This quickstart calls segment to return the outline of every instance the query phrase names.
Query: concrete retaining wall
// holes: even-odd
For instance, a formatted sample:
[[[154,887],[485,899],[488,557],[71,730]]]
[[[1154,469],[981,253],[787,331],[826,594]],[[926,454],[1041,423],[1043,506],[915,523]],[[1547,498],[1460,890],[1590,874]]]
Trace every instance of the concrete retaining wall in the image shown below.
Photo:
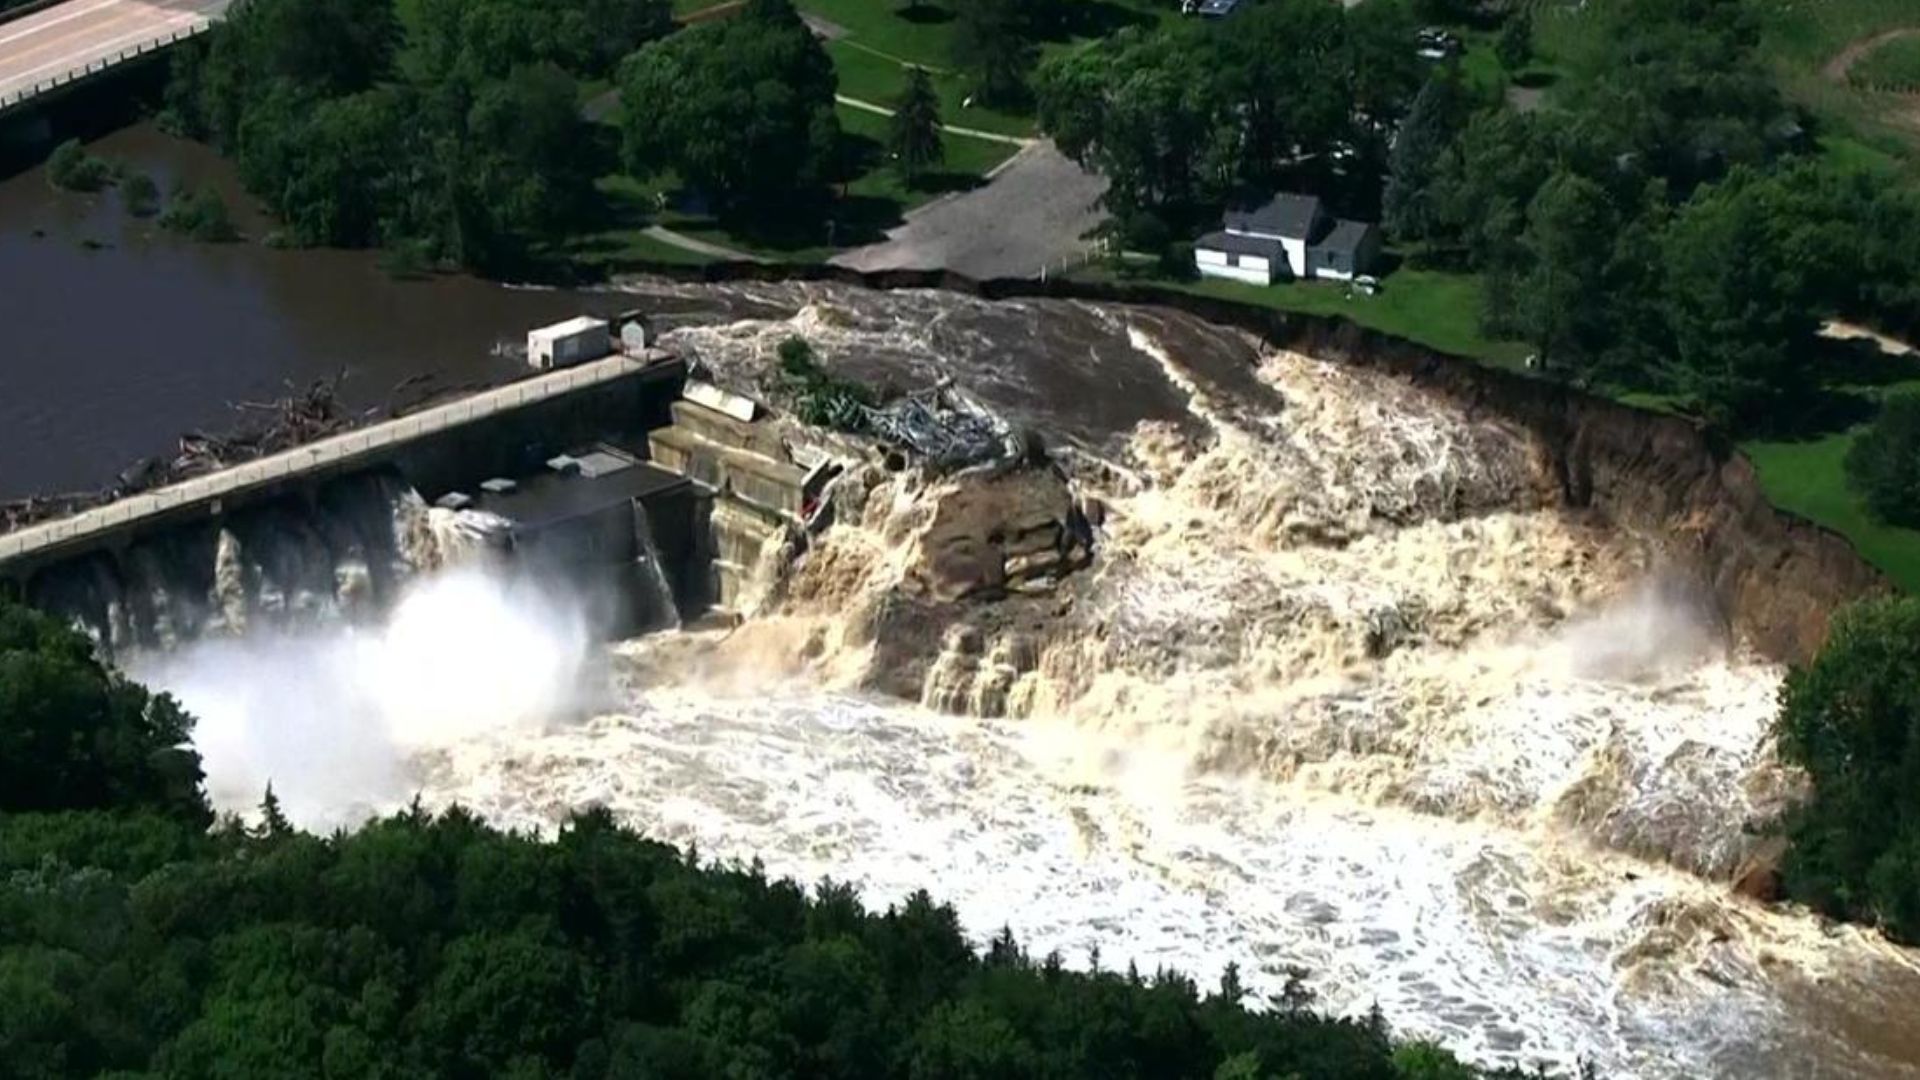
[[[648,429],[665,423],[685,377],[684,364],[668,358],[648,363],[617,357],[519,381],[178,484],[122,499],[102,507],[0,535],[0,580],[22,581],[45,566],[100,550],[117,550],[158,531],[204,521],[259,502],[309,492],[324,481],[353,472],[392,467],[429,498],[498,475],[524,474],[563,449],[596,439],[643,436]]]

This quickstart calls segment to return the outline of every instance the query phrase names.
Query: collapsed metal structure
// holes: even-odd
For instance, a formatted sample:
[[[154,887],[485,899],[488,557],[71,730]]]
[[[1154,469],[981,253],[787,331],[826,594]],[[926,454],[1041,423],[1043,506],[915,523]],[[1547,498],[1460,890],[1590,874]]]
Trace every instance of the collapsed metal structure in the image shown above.
[[[1021,440],[1010,425],[976,398],[955,386],[950,379],[943,379],[928,389],[903,395],[879,408],[859,407],[870,430],[882,440],[903,448],[937,471],[946,472],[1017,458],[1024,452]]]

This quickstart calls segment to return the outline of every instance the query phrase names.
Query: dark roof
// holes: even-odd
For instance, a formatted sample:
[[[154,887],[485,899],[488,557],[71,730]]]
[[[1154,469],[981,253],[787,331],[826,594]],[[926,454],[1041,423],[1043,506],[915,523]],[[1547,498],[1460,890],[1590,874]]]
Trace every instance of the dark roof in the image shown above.
[[[1334,251],[1352,255],[1374,227],[1371,223],[1342,219],[1338,219],[1325,237],[1313,246],[1317,249],[1325,251]]]
[[[1263,206],[1250,210],[1229,210],[1224,217],[1227,228],[1297,239],[1306,239],[1318,215],[1320,203],[1317,197],[1291,194],[1279,194]]]
[[[688,483],[683,476],[622,456],[601,451],[578,456],[625,459],[625,466],[591,474],[584,471],[547,471],[520,477],[514,489],[507,492],[485,492],[479,500],[479,508],[512,519],[518,527],[534,529],[602,511],[614,505],[647,498]]]
[[[1236,255],[1251,255],[1276,260],[1285,260],[1284,250],[1279,240],[1239,235],[1222,231],[1205,234],[1194,243],[1196,248],[1222,251]]]

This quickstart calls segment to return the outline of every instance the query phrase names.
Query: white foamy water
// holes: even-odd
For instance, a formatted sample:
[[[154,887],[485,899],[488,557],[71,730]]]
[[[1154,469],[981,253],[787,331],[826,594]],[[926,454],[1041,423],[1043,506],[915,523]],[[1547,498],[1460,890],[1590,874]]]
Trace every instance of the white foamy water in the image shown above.
[[[470,567],[448,571],[412,583],[383,623],[365,628],[344,624],[302,632],[200,641],[172,653],[138,657],[129,664],[131,676],[180,697],[196,717],[195,746],[203,758],[209,794],[218,810],[252,813],[270,782],[289,816],[304,826],[327,832],[401,805],[419,789],[410,761],[417,752],[483,738],[537,734],[589,702],[598,703],[588,628],[578,609],[531,582],[509,582]]]
[[[385,627],[194,649],[141,672],[204,717],[199,738],[221,806],[249,810],[270,778],[297,821],[325,826],[401,805],[417,789],[430,804],[467,803],[501,826],[550,829],[575,808],[602,803],[655,836],[797,878],[851,880],[876,907],[921,887],[954,904],[978,941],[1007,924],[1036,952],[1059,949],[1070,964],[1175,966],[1209,982],[1232,960],[1265,993],[1305,967],[1326,1008],[1357,1015],[1376,1002],[1401,1034],[1435,1037],[1480,1063],[1570,1067],[1587,1058],[1616,1078],[1913,1076],[1920,1049],[1893,1016],[1920,988],[1920,964],[1871,935],[1733,897],[1724,882],[1797,788],[1767,735],[1780,673],[1728,642],[1649,541],[1558,509],[1528,437],[1388,380],[1254,346],[1158,313],[781,289],[810,302],[796,315],[676,332],[723,380],[748,381],[786,334],[803,331],[825,358],[895,355],[903,371],[952,365],[1011,402],[1053,379],[1076,395],[1086,454],[1111,466],[1078,481],[1106,507],[1095,562],[1048,597],[959,605],[940,614],[920,700],[1011,719],[957,717],[862,693],[896,602],[927,552],[920,541],[953,483],[906,474],[876,476],[795,571],[766,616],[732,635],[663,634],[616,649],[611,687],[566,608],[466,571],[415,587]],[[1153,408],[1079,400],[1116,378]],[[1083,343],[1008,362],[1005,343]]]
[[[981,942],[1004,924],[1037,951],[1058,949],[1077,967],[1097,948],[1105,966],[1176,967],[1211,982],[1233,960],[1257,992],[1278,992],[1291,965],[1306,968],[1325,1008],[1358,1015],[1377,1002],[1401,1033],[1435,1037],[1480,1062],[1570,1066],[1589,1057],[1614,1077],[1872,1075],[1878,1063],[1818,1057],[1792,1035],[1803,1023],[1778,994],[1781,980],[1821,980],[1837,965],[1861,973],[1904,961],[1858,930],[1834,933],[1729,897],[1723,887],[1546,831],[1523,832],[1369,805],[1260,780],[1193,772],[1186,760],[1103,740],[1055,723],[976,721],[791,684],[743,694],[665,685],[629,686],[627,710],[540,737],[468,742],[424,758],[422,779],[435,802],[468,804],[502,825],[549,830],[573,807],[605,804],[653,835],[725,860],[761,859],[774,875],[854,881],[877,907],[922,887],[955,905],[968,932]]]

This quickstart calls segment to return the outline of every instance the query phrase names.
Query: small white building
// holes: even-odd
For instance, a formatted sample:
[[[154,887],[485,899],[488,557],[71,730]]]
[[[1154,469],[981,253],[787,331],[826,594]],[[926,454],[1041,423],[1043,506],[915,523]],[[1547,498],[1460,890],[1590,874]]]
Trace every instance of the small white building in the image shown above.
[[[1289,278],[1327,278],[1347,280],[1370,272],[1379,256],[1379,229],[1370,223],[1331,218],[1317,197],[1281,193],[1262,206],[1248,210],[1231,210],[1224,216],[1223,230],[1205,235],[1195,242],[1195,267],[1202,276],[1225,278],[1262,286]]]
[[[527,340],[527,356],[529,365],[539,371],[565,367],[601,358],[612,352],[609,325],[605,320],[581,316],[566,321],[530,331]]]

